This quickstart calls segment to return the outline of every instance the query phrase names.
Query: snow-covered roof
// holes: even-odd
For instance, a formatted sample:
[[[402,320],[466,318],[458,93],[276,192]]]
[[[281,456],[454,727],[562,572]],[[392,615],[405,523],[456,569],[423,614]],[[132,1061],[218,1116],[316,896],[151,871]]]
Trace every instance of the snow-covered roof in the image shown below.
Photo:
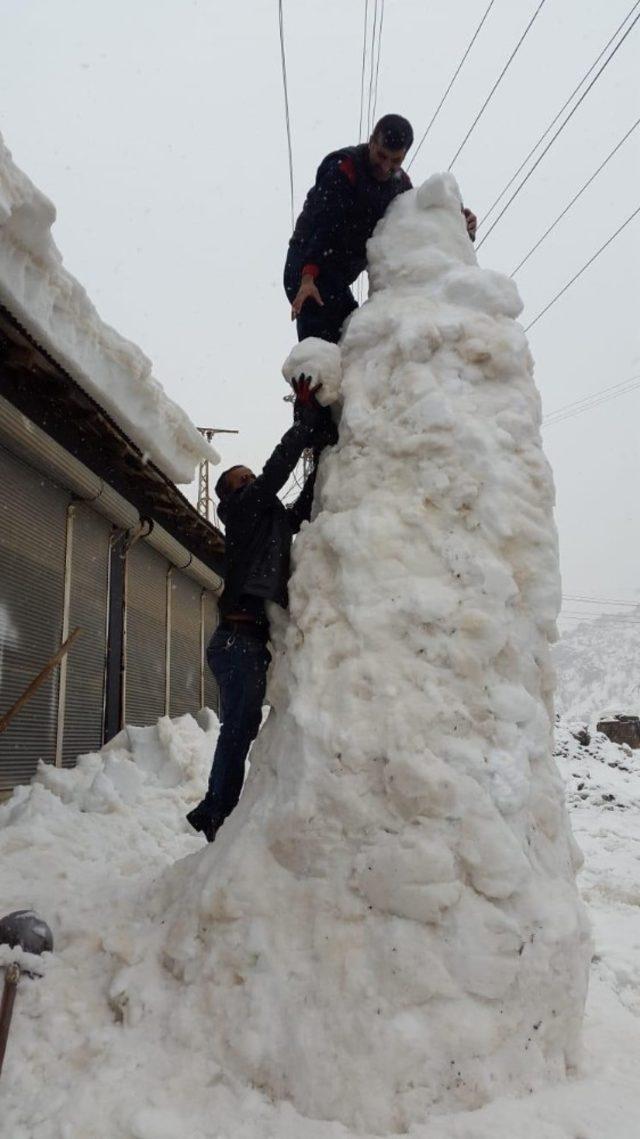
[[[167,476],[179,483],[191,482],[197,463],[205,458],[218,462],[220,457],[206,442],[184,411],[169,397],[152,373],[152,364],[141,350],[102,321],[82,285],[63,267],[62,256],[50,233],[57,214],[53,204],[16,165],[0,134],[0,301],[75,379],[77,383],[101,405],[132,440]]]

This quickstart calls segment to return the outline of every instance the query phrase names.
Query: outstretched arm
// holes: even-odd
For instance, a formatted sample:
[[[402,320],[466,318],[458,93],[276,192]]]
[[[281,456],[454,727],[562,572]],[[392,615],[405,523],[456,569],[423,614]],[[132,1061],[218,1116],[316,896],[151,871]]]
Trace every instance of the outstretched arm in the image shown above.
[[[283,487],[299,460],[304,449],[312,444],[314,431],[312,426],[299,421],[287,431],[265,464],[262,473],[244,490],[244,500],[251,498],[259,499],[276,494]]]
[[[349,209],[353,196],[352,184],[349,173],[348,160],[335,160],[314,189],[312,201],[307,203],[306,209],[312,223],[311,235],[301,250],[303,265],[300,286],[292,304],[292,319],[296,318],[306,300],[311,299],[322,306],[323,302],[315,281],[320,272],[325,259],[335,246],[336,238],[347,223]]]
[[[315,485],[317,472],[317,459],[314,459],[314,465],[313,469],[307,478],[300,494],[296,500],[291,506],[287,508],[290,522],[293,533],[298,533],[301,526],[304,521],[309,521],[311,513]]]

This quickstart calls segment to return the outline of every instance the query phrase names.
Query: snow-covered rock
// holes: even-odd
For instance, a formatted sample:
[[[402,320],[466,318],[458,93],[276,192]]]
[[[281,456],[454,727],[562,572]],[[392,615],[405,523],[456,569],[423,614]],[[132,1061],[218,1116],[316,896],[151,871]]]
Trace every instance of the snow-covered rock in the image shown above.
[[[168,397],[152,372],[152,364],[136,345],[125,339],[102,321],[81,284],[63,267],[62,258],[50,232],[57,215],[53,204],[16,165],[0,134],[0,300],[73,377],[79,385],[101,405],[136,444],[166,475],[180,483],[191,483],[197,463],[204,458],[218,463],[218,453],[208,445],[184,411]]]
[[[580,857],[571,837],[552,751],[552,671],[549,653],[560,596],[551,474],[540,447],[539,406],[525,334],[514,321],[521,304],[512,281],[479,267],[467,237],[455,180],[446,174],[397,199],[369,243],[372,298],[350,321],[342,346],[340,442],[321,463],[314,520],[296,541],[289,622],[271,681],[272,712],[253,750],[252,770],[242,801],[210,850],[172,871],[154,903],[168,923],[162,958],[185,985],[183,1005],[211,1008],[210,1056],[233,1077],[308,1115],[379,1132],[402,1131],[431,1113],[474,1109],[505,1092],[521,1092],[563,1075],[577,1061],[589,957],[589,932],[573,879]]]

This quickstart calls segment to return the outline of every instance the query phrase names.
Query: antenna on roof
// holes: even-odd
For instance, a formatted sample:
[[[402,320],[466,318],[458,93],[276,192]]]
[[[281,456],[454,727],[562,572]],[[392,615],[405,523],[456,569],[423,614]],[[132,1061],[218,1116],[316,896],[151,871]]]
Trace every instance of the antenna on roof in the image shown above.
[[[213,516],[215,512],[215,506],[210,491],[210,463],[208,459],[203,459],[199,465],[198,474],[198,490],[197,511],[209,521],[213,521]],[[211,443],[215,434],[239,434],[238,429],[225,429],[209,427],[198,427],[199,432],[203,435],[207,442]]]

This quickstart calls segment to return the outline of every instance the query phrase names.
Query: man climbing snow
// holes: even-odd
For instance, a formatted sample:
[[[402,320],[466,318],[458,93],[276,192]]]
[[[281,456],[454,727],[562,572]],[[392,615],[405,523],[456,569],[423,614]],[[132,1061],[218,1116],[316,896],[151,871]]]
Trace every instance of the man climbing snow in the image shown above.
[[[187,821],[211,843],[221,825],[238,803],[243,783],[245,762],[251,744],[260,727],[268,666],[271,658],[268,648],[269,625],[265,604],[269,600],[286,609],[292,539],[311,512],[317,460],[322,449],[338,439],[330,410],[317,404],[311,380],[301,375],[293,384],[296,395],[294,406],[294,425],[287,431],[257,478],[250,469],[239,464],[222,473],[215,487],[220,500],[218,513],[225,526],[225,586],[219,603],[220,621],[207,648],[207,660],[219,686],[221,725],[205,799],[187,815]],[[313,448],[315,463],[296,502],[287,509],[277,496],[306,448]]]
[[[325,157],[318,169],[315,183],[308,193],[291,238],[284,273],[285,292],[291,304],[292,319],[296,319],[299,341],[311,336],[338,343],[345,318],[358,306],[350,286],[366,268],[366,243],[391,202],[397,195],[410,189],[412,184],[401,165],[413,141],[413,131],[410,123],[400,115],[389,114],[379,120],[368,143],[335,151]],[[474,241],[477,221],[471,210],[464,209],[469,237]]]

